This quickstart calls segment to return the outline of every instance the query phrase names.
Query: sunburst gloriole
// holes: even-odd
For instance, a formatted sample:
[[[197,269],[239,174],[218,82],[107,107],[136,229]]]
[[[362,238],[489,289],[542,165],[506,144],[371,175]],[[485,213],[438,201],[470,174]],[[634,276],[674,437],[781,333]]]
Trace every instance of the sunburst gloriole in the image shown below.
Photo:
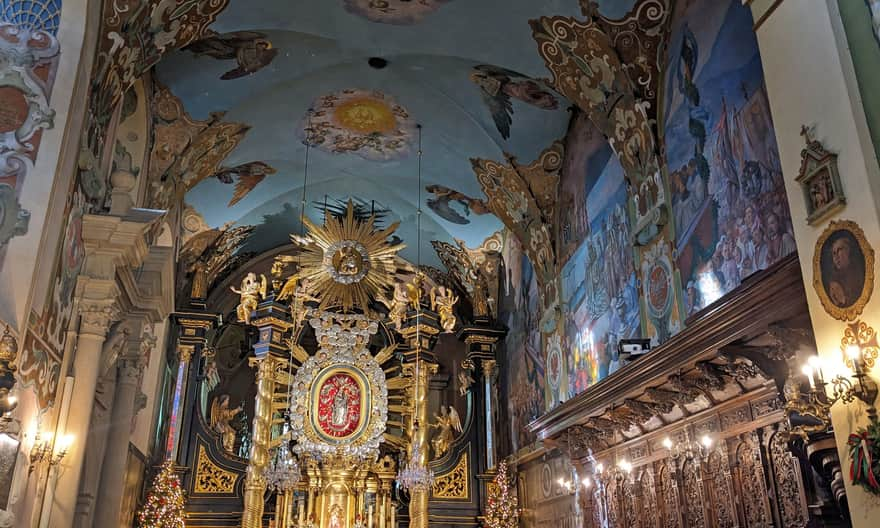
[[[349,199],[345,216],[339,219],[328,212],[323,225],[316,225],[306,218],[302,219],[309,233],[304,237],[290,235],[294,243],[303,249],[296,260],[300,266],[294,277],[302,283],[307,283],[309,290],[317,293],[320,298],[319,310],[333,306],[340,306],[346,312],[356,307],[368,312],[370,301],[393,287],[396,268],[395,259],[398,252],[406,246],[402,243],[392,245],[387,241],[400,223],[396,222],[382,230],[375,230],[375,215],[364,221],[355,218],[353,202]]]

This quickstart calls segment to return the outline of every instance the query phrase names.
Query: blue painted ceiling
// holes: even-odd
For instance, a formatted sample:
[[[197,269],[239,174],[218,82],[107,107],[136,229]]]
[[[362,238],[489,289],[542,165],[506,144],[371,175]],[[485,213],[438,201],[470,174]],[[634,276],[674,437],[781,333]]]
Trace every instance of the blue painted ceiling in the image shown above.
[[[332,153],[312,146],[309,156],[307,202],[356,197],[392,210],[391,218],[403,221],[399,234],[410,246],[402,256],[417,261],[415,214],[420,195],[423,208],[421,263],[438,264],[428,241],[460,239],[474,247],[502,225],[492,214],[466,214],[461,206],[456,209],[468,223],[453,223],[427,207],[425,185],[439,184],[478,199],[485,198],[471,168],[469,157],[503,160],[506,151],[525,163],[532,160],[554,140],[563,138],[568,124],[570,103],[558,96],[557,109],[543,109],[514,99],[510,138],[502,138],[479,88],[469,77],[476,65],[487,64],[505,68],[533,78],[548,77],[527,22],[544,14],[582,17],[577,0],[415,0],[437,5],[437,9],[410,26],[376,22],[346,9],[346,0],[233,0],[211,29],[221,34],[243,30],[263,33],[278,53],[269,65],[248,76],[224,81],[219,77],[236,66],[235,60],[221,60],[183,50],[172,53],[157,66],[157,76],[182,102],[193,118],[206,119],[210,112],[227,111],[224,120],[245,123],[252,128],[223,164],[229,166],[260,160],[277,169],[238,203],[227,206],[235,187],[209,177],[185,196],[213,228],[231,221],[242,224],[264,224],[249,244],[251,250],[269,249],[287,241],[287,233],[297,228],[304,175],[305,148],[301,129],[309,108],[320,97],[347,89],[378,90],[402,106],[423,130],[422,189],[417,185],[417,159],[414,144],[409,155],[388,161],[369,160],[352,152]],[[635,0],[605,0],[601,9],[607,17],[623,16]],[[377,70],[366,63],[371,56],[387,59],[387,67]],[[319,209],[310,205],[305,212],[317,221]]]

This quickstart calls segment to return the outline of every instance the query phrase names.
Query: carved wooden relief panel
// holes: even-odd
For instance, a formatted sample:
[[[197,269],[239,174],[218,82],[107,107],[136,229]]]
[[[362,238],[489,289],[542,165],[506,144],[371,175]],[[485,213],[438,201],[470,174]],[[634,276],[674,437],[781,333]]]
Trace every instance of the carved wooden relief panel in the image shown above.
[[[737,494],[743,517],[747,526],[752,527],[759,527],[772,526],[772,521],[769,510],[768,495],[765,483],[765,475],[755,433],[751,432],[743,435],[735,449],[736,467]]]
[[[684,514],[685,526],[692,528],[702,528],[707,526],[705,517],[704,496],[702,486],[699,462],[693,459],[687,459],[682,466],[682,476],[684,500]]]
[[[791,453],[788,447],[788,434],[784,431],[780,431],[771,436],[768,448],[778,504],[781,525],[785,527],[796,527],[805,526],[809,519],[806,509],[806,505],[798,463]]]

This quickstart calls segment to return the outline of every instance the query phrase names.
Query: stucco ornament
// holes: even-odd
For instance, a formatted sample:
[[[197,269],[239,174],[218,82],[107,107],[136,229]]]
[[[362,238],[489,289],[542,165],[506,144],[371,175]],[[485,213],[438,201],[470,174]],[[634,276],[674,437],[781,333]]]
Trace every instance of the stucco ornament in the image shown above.
[[[40,76],[37,69],[55,59],[60,51],[57,39],[47,31],[0,22],[0,175],[6,182],[0,185],[0,247],[8,243],[11,238],[26,233],[31,213],[21,208],[18,198],[18,190],[33,166],[37,148],[32,139],[39,130],[53,128],[55,112],[49,106],[48,80]]]

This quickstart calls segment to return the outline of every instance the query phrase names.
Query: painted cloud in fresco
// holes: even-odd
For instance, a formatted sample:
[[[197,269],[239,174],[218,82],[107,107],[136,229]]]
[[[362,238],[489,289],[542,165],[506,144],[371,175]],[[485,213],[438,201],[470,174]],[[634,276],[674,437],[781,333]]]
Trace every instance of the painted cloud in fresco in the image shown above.
[[[300,130],[301,137],[304,142],[331,153],[354,153],[368,160],[385,161],[400,159],[408,156],[416,131],[416,123],[404,108],[382,92],[353,89],[346,90],[322,96],[313,103],[311,114],[304,117]]]
[[[419,23],[428,15],[432,13],[451,0],[344,0],[345,7],[348,12],[362,17],[373,22],[397,25],[411,25]]]
[[[490,65],[479,65],[474,67],[470,75],[470,80],[479,87],[484,101],[490,112],[498,130],[504,139],[508,139],[510,135],[510,128],[514,111],[511,99],[515,99],[541,109],[554,110],[558,108],[558,99],[540,83],[526,76],[508,69]]]

